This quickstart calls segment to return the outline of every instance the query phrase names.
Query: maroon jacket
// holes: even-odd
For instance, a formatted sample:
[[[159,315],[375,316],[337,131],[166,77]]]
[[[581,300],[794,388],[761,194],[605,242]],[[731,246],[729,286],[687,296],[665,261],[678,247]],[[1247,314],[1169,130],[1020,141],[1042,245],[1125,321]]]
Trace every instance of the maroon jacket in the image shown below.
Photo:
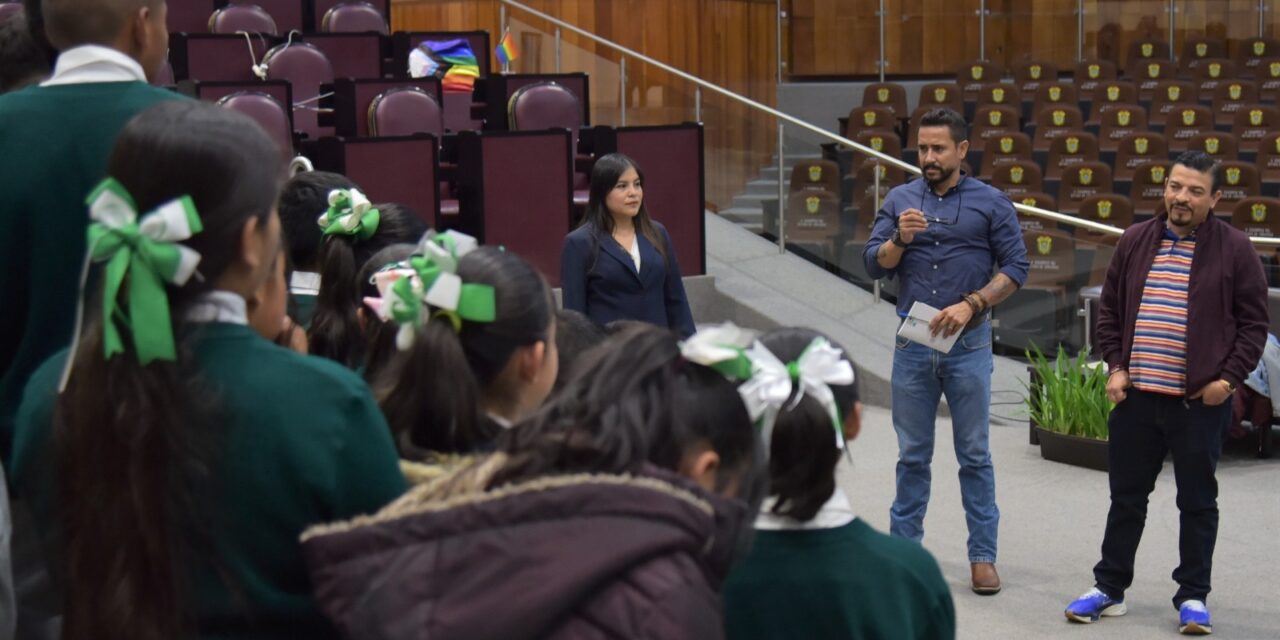
[[[654,470],[642,476],[593,475],[551,476],[491,490],[482,488],[487,474],[473,467],[428,485],[422,485],[374,516],[310,531],[302,538],[315,597],[346,638],[365,640],[485,640],[631,638],[710,640],[723,637],[720,589],[748,513],[744,503],[719,498],[670,473]]]
[[[1211,215],[1196,230],[1196,247],[1190,275],[1188,298],[1186,391],[1192,395],[1214,380],[1224,378],[1238,387],[1256,366],[1262,354],[1268,332],[1267,285],[1259,258],[1246,234]],[[1166,214],[1160,213],[1157,217],[1130,227],[1121,238],[1109,266],[1102,292],[1096,330],[1097,343],[1108,367],[1128,366],[1138,311],[1147,277],[1166,228]]]

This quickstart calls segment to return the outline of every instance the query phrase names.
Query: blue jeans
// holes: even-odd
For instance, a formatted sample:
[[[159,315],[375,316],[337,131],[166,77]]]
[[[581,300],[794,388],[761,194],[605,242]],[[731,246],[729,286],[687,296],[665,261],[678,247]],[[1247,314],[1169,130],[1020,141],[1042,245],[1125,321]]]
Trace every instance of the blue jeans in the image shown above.
[[[969,531],[968,552],[970,562],[995,562],[999,513],[995,498],[994,472],[989,450],[989,419],[991,376],[993,365],[990,323],[985,322],[963,333],[950,353],[944,354],[922,345],[897,337],[892,373],[892,417],[899,444],[899,459],[896,470],[896,497],[891,510],[891,534],[920,542],[923,537],[923,524],[930,495],[931,463],[934,448],[936,415],[941,396],[945,394],[950,408],[961,492]]]

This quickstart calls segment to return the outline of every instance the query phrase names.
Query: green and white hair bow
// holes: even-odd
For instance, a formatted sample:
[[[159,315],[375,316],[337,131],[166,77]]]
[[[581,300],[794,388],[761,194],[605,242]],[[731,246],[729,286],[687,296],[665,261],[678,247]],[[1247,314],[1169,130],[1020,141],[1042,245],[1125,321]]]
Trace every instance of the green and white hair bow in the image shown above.
[[[812,396],[830,415],[835,432],[836,448],[844,449],[844,437],[842,423],[830,385],[852,385],[855,377],[852,365],[841,357],[841,351],[833,346],[824,337],[816,337],[796,361],[784,364],[763,344],[756,342],[746,353],[753,365],[753,375],[738,388],[753,415],[763,415],[765,419],[762,436],[768,443],[777,416],[798,384],[798,390],[788,409],[794,408],[805,395]]]
[[[176,360],[176,353],[166,283],[181,287],[194,275],[201,258],[199,253],[179,243],[200,232],[202,225],[192,199],[185,195],[162,204],[152,211],[139,215],[134,199],[119,181],[108,177],[97,185],[86,199],[91,221],[87,229],[87,250],[80,281],[80,303],[77,309],[75,341],[71,350],[75,353],[82,324],[84,291],[91,263],[105,263],[102,301],[104,357],[108,359],[124,351],[123,330],[130,333],[139,363],[145,365],[155,360]],[[66,383],[73,355],[64,371],[62,386]],[[121,305],[119,298],[123,289],[127,301]]]
[[[380,222],[380,211],[372,206],[368,198],[357,189],[340,189],[331,191],[328,196],[329,208],[321,215],[317,221],[324,235],[349,235],[361,240],[367,240],[375,234]]]
[[[459,259],[479,246],[475,238],[458,232],[448,231],[443,233],[428,232],[419,246],[419,254],[396,266],[382,271],[374,276],[382,298],[366,298],[365,302],[385,321],[394,321],[401,325],[397,338],[397,347],[403,350],[411,346],[415,330],[423,326],[430,317],[442,316],[449,320],[456,333],[462,330],[462,321],[486,323],[496,320],[495,290],[490,285],[466,283],[456,274]]]

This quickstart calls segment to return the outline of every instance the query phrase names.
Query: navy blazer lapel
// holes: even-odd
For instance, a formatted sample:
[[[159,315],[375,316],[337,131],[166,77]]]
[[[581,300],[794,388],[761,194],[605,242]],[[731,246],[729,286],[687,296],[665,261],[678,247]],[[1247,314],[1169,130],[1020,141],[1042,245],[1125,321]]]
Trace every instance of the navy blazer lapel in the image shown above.
[[[641,267],[638,276],[642,284],[647,284],[656,273],[661,278],[665,278],[665,265],[663,257],[652,243],[642,233],[637,233],[637,241],[641,257]]]
[[[628,273],[639,280],[640,276],[637,272],[635,264],[629,253],[623,249],[610,235],[597,231],[596,236],[599,246],[603,252],[608,254],[618,261]],[[645,260],[642,248],[642,267]]]

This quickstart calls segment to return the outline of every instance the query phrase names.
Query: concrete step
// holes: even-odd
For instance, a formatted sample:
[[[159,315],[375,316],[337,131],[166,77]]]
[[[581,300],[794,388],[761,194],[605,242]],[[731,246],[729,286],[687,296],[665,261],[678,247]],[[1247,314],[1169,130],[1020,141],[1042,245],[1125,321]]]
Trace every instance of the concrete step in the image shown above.
[[[722,210],[719,215],[725,219],[745,227],[753,226],[758,227],[762,226],[763,216],[763,210],[759,208],[754,208],[733,207]]]
[[[777,197],[778,184],[776,180],[758,179],[747,183],[745,190],[742,194],[759,195],[764,195],[771,194]]]
[[[775,180],[778,172],[776,165],[774,166],[766,167],[761,170],[760,179],[767,180]],[[784,180],[789,180],[792,171],[792,167],[785,167],[783,174]]]
[[[753,194],[749,193],[736,195],[731,205],[732,208],[758,209],[762,209],[766,200],[777,201],[777,196],[776,191],[765,194]]]

